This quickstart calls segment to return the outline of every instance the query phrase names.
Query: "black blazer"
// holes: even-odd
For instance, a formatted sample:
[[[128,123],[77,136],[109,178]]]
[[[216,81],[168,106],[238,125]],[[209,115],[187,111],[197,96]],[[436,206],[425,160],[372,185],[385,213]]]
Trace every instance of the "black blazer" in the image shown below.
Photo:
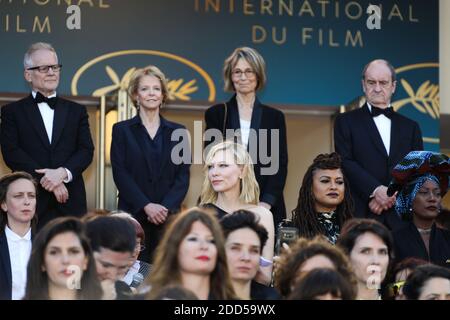
[[[397,263],[408,257],[416,257],[444,267],[450,268],[450,231],[438,228],[433,224],[430,235],[429,250],[429,254],[428,252],[418,230],[414,224],[410,222],[402,228],[394,232],[393,235],[395,247],[395,256]]]
[[[53,193],[48,192],[39,185],[37,197],[37,212],[40,222],[45,221],[48,208],[52,207],[62,215],[69,215],[80,216],[86,213],[86,195],[82,173],[90,164],[93,157],[94,147],[89,128],[88,115],[84,106],[58,97],[55,109],[53,124],[52,143],[50,144],[39,109],[30,94],[28,97],[13,103],[4,106],[1,110],[0,141],[3,157],[6,164],[12,171],[25,171],[31,174],[39,181],[42,175],[36,173],[34,169],[64,167],[70,170],[73,176],[73,180],[65,185],[69,193],[69,200],[63,204],[58,203]]]
[[[374,189],[380,185],[388,185],[391,179],[391,172],[394,166],[411,151],[418,150],[423,150],[423,144],[421,132],[418,124],[414,121],[403,116],[398,113],[394,113],[391,119],[391,139],[389,157],[386,151],[382,140],[374,121],[366,104],[361,108],[337,115],[334,126],[334,135],[335,149],[342,157],[344,173],[348,179],[355,204],[355,217],[374,217],[368,206],[369,198]]]
[[[111,152],[111,162],[114,180],[119,192],[118,208],[131,213],[140,221],[146,221],[147,217],[142,209],[150,202],[162,204],[171,212],[178,211],[189,187],[190,163],[175,164],[171,160],[171,151],[179,142],[170,140],[175,129],[186,129],[182,125],[169,121],[161,117],[161,124],[164,123],[161,167],[156,172],[151,168],[149,155],[144,153],[142,148],[146,138],[145,133],[140,126],[142,126],[140,118],[137,116],[131,119],[117,123],[113,126]],[[185,150],[189,152],[189,160],[191,159],[189,150]]]
[[[262,104],[256,97],[253,109],[251,121],[251,130],[267,129],[268,136],[267,143],[267,152],[270,154],[271,149],[270,130],[275,129],[279,129],[279,141],[278,146],[279,164],[278,171],[273,175],[262,175],[261,170],[265,167],[270,167],[271,164],[265,164],[260,157],[260,149],[258,146],[258,159],[253,159],[256,178],[260,188],[260,201],[268,203],[272,206],[271,211],[274,217],[276,227],[280,221],[286,217],[286,211],[283,193],[287,176],[288,156],[287,148],[286,127],[284,114],[281,111]],[[225,112],[225,108],[223,103],[212,106],[205,113],[206,130],[214,128],[222,131]],[[227,110],[226,129],[240,129],[239,113],[235,94],[227,103],[228,112]],[[250,135],[247,149],[251,151],[251,145],[258,145],[260,141],[258,136],[255,142]],[[206,141],[205,145],[211,143],[215,143],[215,141]]]
[[[0,300],[12,300],[12,279],[11,264],[7,239],[6,235],[4,230],[0,230]]]

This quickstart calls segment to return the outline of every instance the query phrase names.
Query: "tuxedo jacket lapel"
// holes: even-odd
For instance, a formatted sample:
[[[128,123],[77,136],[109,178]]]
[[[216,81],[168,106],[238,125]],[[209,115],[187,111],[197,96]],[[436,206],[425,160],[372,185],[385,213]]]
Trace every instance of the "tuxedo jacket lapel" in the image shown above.
[[[363,109],[363,113],[362,114],[363,120],[366,124],[368,134],[371,138],[371,139],[378,150],[380,152],[387,157],[388,157],[388,155],[384,146],[381,136],[368,108],[367,104],[362,107]]]
[[[24,112],[29,119],[31,124],[42,141],[44,146],[49,149],[50,148],[50,144],[45,127],[41,114],[37,105],[34,101],[31,95],[30,95],[23,106],[24,108]]]
[[[63,101],[60,99],[58,99],[54,111],[53,128],[52,137],[52,141],[51,145],[54,146],[56,145],[60,137],[65,126],[68,114],[69,108],[67,104]]]
[[[240,129],[240,125],[239,114],[237,103],[236,96],[232,96],[234,97],[232,98],[227,102],[228,109],[229,126],[226,127],[234,130],[239,129]]]

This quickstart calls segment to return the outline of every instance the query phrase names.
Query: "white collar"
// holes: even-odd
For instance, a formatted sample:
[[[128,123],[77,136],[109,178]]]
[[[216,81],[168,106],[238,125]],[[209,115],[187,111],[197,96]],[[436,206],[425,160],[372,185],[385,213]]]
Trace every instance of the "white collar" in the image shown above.
[[[56,90],[52,95],[51,95],[46,98],[52,98],[57,96]],[[37,93],[36,91],[32,91],[32,94],[33,98],[36,98]]]
[[[368,102],[366,102],[369,110],[371,112],[372,111],[372,107],[370,103]],[[386,108],[386,109],[392,106],[390,105],[392,104],[389,104]]]
[[[31,239],[31,228],[29,228],[28,232],[23,236],[25,237],[21,237],[18,235],[13,231],[6,225],[5,228],[5,233],[8,239],[11,241],[17,242],[23,240],[30,241]]]

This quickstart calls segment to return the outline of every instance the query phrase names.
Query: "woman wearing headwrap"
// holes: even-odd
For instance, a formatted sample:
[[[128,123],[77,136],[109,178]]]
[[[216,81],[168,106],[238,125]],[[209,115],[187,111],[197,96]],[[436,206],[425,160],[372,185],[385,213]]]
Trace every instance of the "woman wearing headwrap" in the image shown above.
[[[449,189],[450,160],[446,155],[427,151],[412,151],[392,170],[393,179],[389,187],[392,192],[398,191],[395,208],[397,213],[405,220],[409,220],[408,224],[393,233],[395,245],[396,260],[400,261],[408,257],[417,257],[439,265],[450,267],[450,232],[436,227],[435,219],[439,215],[440,211],[442,198]]]

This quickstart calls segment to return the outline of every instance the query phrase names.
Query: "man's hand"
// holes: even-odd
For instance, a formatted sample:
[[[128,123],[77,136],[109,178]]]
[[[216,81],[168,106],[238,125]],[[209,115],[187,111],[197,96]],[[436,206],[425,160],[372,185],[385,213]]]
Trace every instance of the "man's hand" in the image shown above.
[[[53,192],[55,188],[59,186],[59,185],[64,182],[62,181],[67,178],[67,173],[65,169],[61,167],[60,168],[54,169],[50,169],[46,168],[42,169],[38,169],[34,170],[38,173],[43,174],[45,175],[41,178],[40,183],[44,189],[50,192]]]
[[[396,197],[397,193],[390,197],[387,194],[387,187],[385,186],[380,186],[376,188],[374,192],[374,196],[369,203],[369,207],[372,212],[378,215],[382,213],[384,211],[389,209],[394,205],[396,201]]]
[[[163,206],[159,204],[153,203],[148,203],[144,208],[144,210],[147,215],[147,220],[156,225],[162,224],[166,221],[168,213],[168,209]]]
[[[64,203],[68,201],[69,195],[68,191],[64,183],[61,183],[60,185],[55,188],[54,188],[53,192],[56,198],[56,200],[60,203]]]

